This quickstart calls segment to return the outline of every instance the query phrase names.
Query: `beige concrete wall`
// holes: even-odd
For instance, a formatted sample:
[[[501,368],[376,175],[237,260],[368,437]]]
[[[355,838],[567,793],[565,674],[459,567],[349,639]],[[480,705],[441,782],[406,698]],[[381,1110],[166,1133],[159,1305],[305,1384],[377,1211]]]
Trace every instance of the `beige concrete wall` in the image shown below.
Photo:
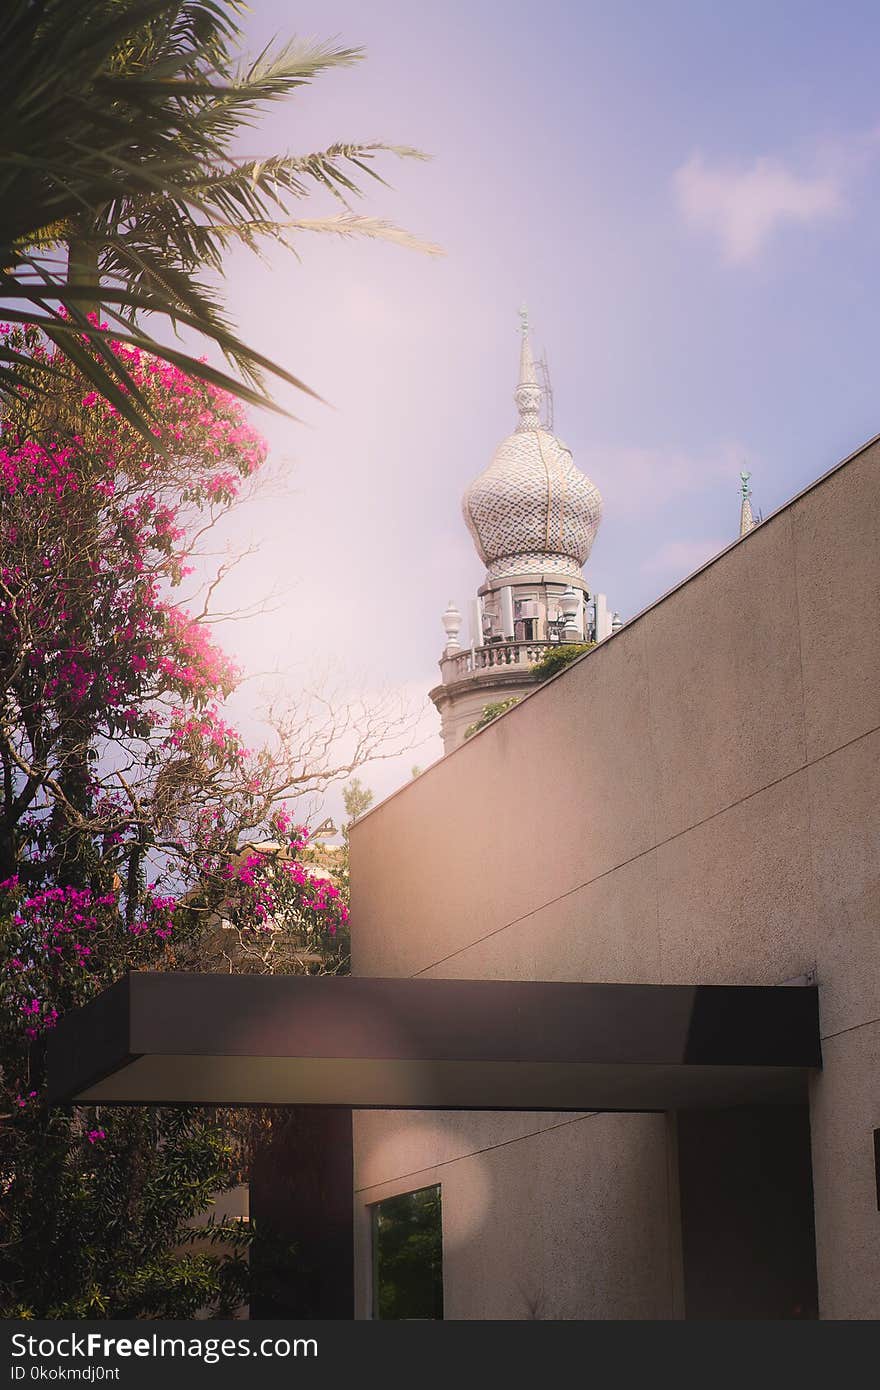
[[[880,1002],[880,648],[877,625],[880,608],[880,449],[873,443],[618,633],[361,820],[352,833],[354,966],[358,974],[600,981],[777,983],[814,970],[819,981],[825,1070],[815,1082],[812,1109],[820,1301],[824,1317],[880,1317],[880,1220],[873,1186],[871,1130],[880,1123],[878,1069]],[[673,1243],[674,1195],[663,1197],[667,1159],[644,1154],[645,1117],[601,1116],[580,1126],[591,1153],[569,1176],[567,1217],[559,1223],[551,1184],[541,1199],[526,1186],[537,1146],[551,1153],[563,1129],[517,1138],[522,1117],[492,1117],[486,1146],[473,1136],[473,1150],[504,1146],[497,1181],[509,1205],[483,1224],[482,1243],[500,1259],[536,1199],[540,1229],[555,1225],[555,1265],[566,1288],[578,1268],[595,1292],[581,1291],[578,1316],[662,1316],[632,1311],[651,1302],[675,1309],[674,1273],[658,1295]],[[426,1117],[372,1116],[358,1124],[360,1163],[380,1130],[394,1155],[385,1171],[359,1172],[360,1203],[413,1170],[406,1152]],[[610,1199],[615,1172],[629,1172],[639,1152],[653,1175],[642,1182],[656,1195],[637,1261],[628,1245],[633,1213]],[[444,1159],[444,1184],[458,1192],[475,1159]],[[458,1308],[484,1307],[468,1274],[469,1293],[450,1290]],[[604,1236],[584,1250],[581,1222],[597,1222]],[[440,1161],[419,1151],[421,1168]]]
[[[666,1171],[666,1124],[663,1116],[480,1115],[448,1117],[423,1115],[398,1128],[379,1112],[357,1116],[358,1185],[356,1200],[357,1317],[370,1317],[370,1203],[432,1183],[441,1183],[443,1231],[444,1315],[452,1319],[565,1319],[598,1318],[665,1319],[673,1316],[673,1274],[679,1254],[669,1243]],[[407,1167],[424,1159],[428,1166]]]

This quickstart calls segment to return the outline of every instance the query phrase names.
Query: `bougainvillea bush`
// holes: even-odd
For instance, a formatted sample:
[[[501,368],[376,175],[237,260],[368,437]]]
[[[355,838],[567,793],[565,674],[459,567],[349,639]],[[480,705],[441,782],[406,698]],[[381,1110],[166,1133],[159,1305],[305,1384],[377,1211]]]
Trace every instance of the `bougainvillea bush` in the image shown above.
[[[238,673],[209,635],[204,608],[181,600],[198,540],[252,483],[266,450],[230,396],[124,344],[113,347],[150,406],[155,442],[153,447],[32,330],[4,334],[21,363],[21,390],[0,427],[0,1033],[3,1099],[0,1127],[0,1298],[5,1316],[188,1316],[201,1306],[227,1312],[241,1297],[247,1266],[222,1229],[217,1247],[188,1245],[190,1219],[239,1178],[239,1153],[228,1129],[207,1113],[122,1109],[46,1111],[39,1065],[40,1045],[64,1011],[89,999],[128,969],[200,968],[204,945],[230,929],[239,943],[308,938],[313,954],[332,953],[345,931],[347,910],[333,882],[316,878],[303,863],[304,833],[283,805],[298,779],[284,745],[249,752],[222,712]],[[28,366],[35,361],[57,373],[53,396],[28,391]]]

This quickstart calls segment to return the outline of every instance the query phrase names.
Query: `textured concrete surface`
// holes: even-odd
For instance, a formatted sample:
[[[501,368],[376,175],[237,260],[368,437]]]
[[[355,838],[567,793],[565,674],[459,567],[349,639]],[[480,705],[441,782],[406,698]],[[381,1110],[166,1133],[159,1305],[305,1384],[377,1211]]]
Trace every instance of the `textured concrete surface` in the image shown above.
[[[880,646],[877,621],[880,610],[880,565],[877,558],[880,539],[880,445],[874,444],[791,507],[797,578],[808,756],[811,761],[880,725]]]
[[[816,952],[815,921],[810,866],[810,822],[807,777],[801,772],[772,785],[663,844],[656,850],[661,963],[660,978],[663,983],[716,983],[771,984],[803,974],[814,966]]]
[[[452,1162],[359,1190],[359,1313],[365,1316],[369,1307],[369,1205],[396,1193],[440,1181],[443,1217],[445,1317],[452,1319],[493,1319],[666,1318],[672,1316],[668,1200],[665,1170],[665,1123],[662,1116],[597,1115],[577,1119],[567,1116],[513,1143],[496,1143]]]
[[[755,532],[640,620],[647,636],[658,830],[665,836],[681,832],[804,765],[804,734],[797,603],[789,514],[783,514]]]
[[[813,881],[817,927],[821,1027],[824,1036],[880,1018],[880,732],[874,732],[819,760],[809,768],[812,820],[811,848],[814,867]]]
[[[880,591],[880,448],[872,445],[793,502],[636,620],[358,822],[352,834],[354,969],[363,975],[427,974],[437,977],[704,983],[780,983],[817,971],[827,1067],[813,1090],[813,1143],[820,1305],[825,1317],[880,1317],[880,1215],[867,1168],[870,1128],[879,1125],[876,1026],[880,1011],[880,648],[877,638]],[[562,1293],[554,1306],[579,1307],[583,1317],[671,1316],[632,1311],[648,1305],[615,1260],[639,1260],[659,1281],[656,1307],[676,1307],[667,1253],[674,1239],[668,1144],[645,1151],[626,1124],[584,1124],[584,1158],[568,1171],[563,1196],[550,1185],[530,1192],[536,1140],[521,1138],[522,1117],[446,1119],[428,1142],[416,1116],[384,1116],[367,1123],[359,1149],[359,1184],[374,1185],[443,1160],[444,1218],[455,1225],[456,1202],[469,1203],[463,1144],[505,1152],[486,1171],[502,1193],[450,1291],[461,1316],[523,1316],[512,1290],[497,1301],[478,1286],[514,1253],[518,1232],[536,1227],[530,1201],[539,1201],[541,1232],[551,1230],[559,1268],[581,1269],[580,1294]],[[605,1159],[623,1175],[638,1170],[652,1210],[617,1201],[600,1176]],[[638,1257],[630,1253],[631,1222],[642,1223]],[[519,1259],[521,1269],[543,1268],[535,1251]],[[549,1130],[541,1144],[563,1146],[562,1131]]]
[[[388,1180],[415,1177],[422,1186],[421,1175],[439,1165],[444,1165],[487,1148],[498,1147],[527,1135],[555,1127],[572,1119],[571,1113],[484,1112],[480,1111],[398,1113],[382,1111],[361,1111],[354,1114],[355,1135],[358,1152],[357,1182],[361,1188],[380,1186]]]
[[[657,910],[656,851],[650,851],[566,894],[493,935],[470,946],[423,973],[429,976],[451,978],[485,978],[622,983],[660,980],[660,951]]]
[[[873,1130],[880,1126],[880,1020],[827,1039],[823,1042],[824,1068],[813,1084],[811,1116],[820,1316],[829,1319],[877,1319],[880,1284],[880,1225],[874,1167]]]

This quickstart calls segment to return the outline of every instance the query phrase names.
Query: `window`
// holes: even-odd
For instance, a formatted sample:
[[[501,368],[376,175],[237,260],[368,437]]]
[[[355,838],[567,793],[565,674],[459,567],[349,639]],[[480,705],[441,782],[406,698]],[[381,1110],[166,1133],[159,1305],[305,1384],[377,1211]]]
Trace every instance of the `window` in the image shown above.
[[[529,619],[532,620],[539,618],[539,609],[537,600],[534,598],[528,598],[524,599],[515,599],[514,604],[515,618]]]
[[[438,1320],[443,1318],[442,1235],[440,1186],[436,1185],[393,1197],[372,1207],[373,1274],[373,1316],[377,1319],[419,1319]]]

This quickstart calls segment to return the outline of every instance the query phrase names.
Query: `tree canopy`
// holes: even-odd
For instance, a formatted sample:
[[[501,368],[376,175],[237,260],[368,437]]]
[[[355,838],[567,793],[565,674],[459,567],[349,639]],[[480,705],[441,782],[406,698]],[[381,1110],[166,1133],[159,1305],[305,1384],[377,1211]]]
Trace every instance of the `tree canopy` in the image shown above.
[[[151,419],[151,398],[111,343],[113,339],[147,351],[249,402],[268,405],[267,376],[309,392],[302,380],[240,339],[226,313],[216,284],[229,248],[237,243],[257,252],[267,239],[285,244],[304,230],[380,237],[437,251],[380,219],[356,215],[349,204],[365,179],[382,180],[373,163],[378,154],[421,158],[412,148],[374,143],[338,143],[304,156],[278,153],[259,158],[238,154],[239,141],[266,104],[287,98],[323,71],[359,61],[362,51],[336,44],[295,41],[267,49],[249,63],[239,57],[241,0],[7,0],[0,15],[0,46],[4,68],[0,115],[0,304],[8,322],[38,322],[44,334],[128,420],[142,430]],[[20,386],[24,367],[31,385],[52,388],[51,361],[46,359],[37,375],[8,339],[0,348],[0,395]],[[144,316],[153,330],[192,329],[220,349],[235,373],[219,370],[145,327]],[[291,205],[318,188],[334,194],[341,210],[331,217],[292,217]],[[100,303],[106,324],[89,318],[89,310]]]
[[[200,541],[248,489],[264,462],[265,445],[242,414],[241,401],[270,406],[269,378],[308,392],[305,382],[239,339],[217,286],[232,246],[258,251],[311,231],[378,237],[435,251],[380,219],[356,215],[351,206],[383,156],[420,157],[408,147],[344,142],[307,155],[242,155],[241,139],[266,104],[289,97],[321,72],[358,61],[359,49],[296,41],[240,61],[239,0],[9,0],[0,14],[4,78],[0,106],[0,465],[0,1311],[7,1317],[190,1317],[200,1308],[228,1315],[247,1293],[249,1227],[222,1223],[194,1237],[191,1219],[245,1175],[247,1133],[230,1115],[160,1109],[45,1108],[40,1047],[65,1010],[89,999],[129,969],[246,969],[344,968],[347,912],[344,887],[320,872],[289,801],[357,768],[406,717],[368,710],[345,757],[332,762],[338,737],[351,727],[351,709],[322,723],[282,710],[265,747],[249,750],[223,710],[240,674],[209,634],[209,600],[181,598]],[[296,218],[292,206],[314,189],[331,193],[340,210],[330,217]],[[194,333],[227,360],[223,371],[179,347],[178,332]]]
[[[307,837],[285,804],[304,779],[300,753],[281,741],[251,752],[223,716],[223,702],[236,682],[236,669],[208,635],[203,613],[179,601],[195,538],[228,509],[262,464],[265,448],[230,395],[122,342],[113,345],[160,421],[152,446],[38,333],[21,332],[11,338],[22,359],[54,371],[55,394],[19,393],[0,431],[0,1084],[0,1307],[6,1316],[189,1316],[203,1304],[227,1312],[242,1298],[248,1272],[239,1247],[247,1230],[219,1228],[227,1246],[190,1249],[189,1221],[218,1192],[240,1180],[242,1155],[234,1130],[205,1112],[46,1110],[38,1059],[39,1045],[66,1009],[86,1001],[129,969],[222,968],[201,946],[217,936],[273,945],[280,937],[309,936],[312,951],[333,953],[348,916],[342,891],[331,879],[313,873],[303,855]]]

